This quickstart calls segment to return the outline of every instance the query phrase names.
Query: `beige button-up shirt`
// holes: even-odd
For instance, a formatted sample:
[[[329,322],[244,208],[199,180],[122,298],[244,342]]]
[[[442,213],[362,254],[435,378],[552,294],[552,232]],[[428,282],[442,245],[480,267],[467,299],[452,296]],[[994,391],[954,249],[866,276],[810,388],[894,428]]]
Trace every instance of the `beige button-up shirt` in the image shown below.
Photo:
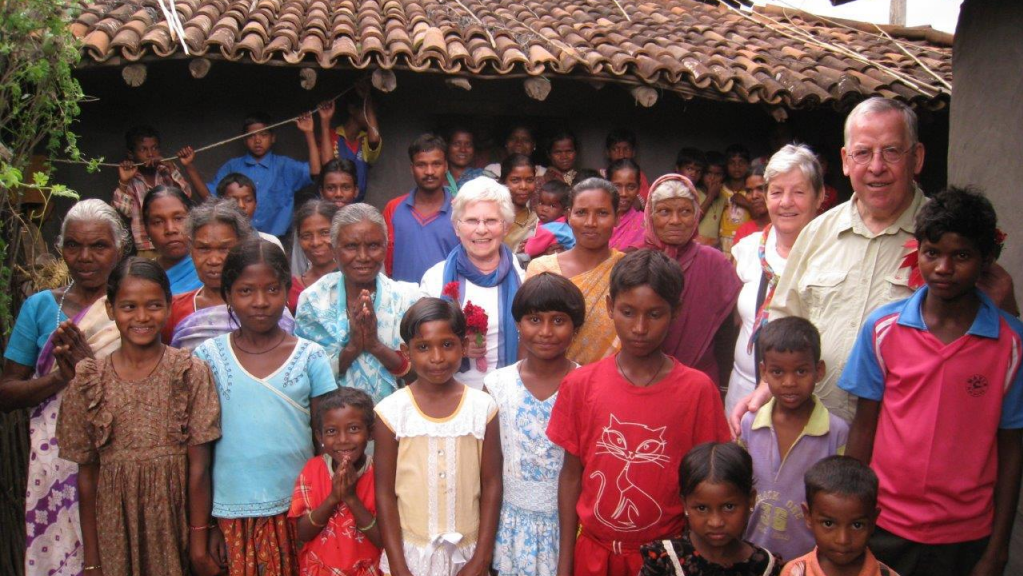
[[[821,333],[822,357],[826,364],[826,375],[816,388],[816,393],[829,411],[850,422],[855,414],[856,399],[837,387],[837,382],[864,321],[871,312],[885,304],[909,297],[914,291],[908,287],[909,268],[900,268],[903,259],[911,251],[904,246],[913,237],[915,216],[927,199],[918,188],[911,204],[893,225],[876,234],[867,229],[856,207],[855,197],[813,220],[800,234],[791,251],[770,307],[770,319],[796,315],[812,321]]]

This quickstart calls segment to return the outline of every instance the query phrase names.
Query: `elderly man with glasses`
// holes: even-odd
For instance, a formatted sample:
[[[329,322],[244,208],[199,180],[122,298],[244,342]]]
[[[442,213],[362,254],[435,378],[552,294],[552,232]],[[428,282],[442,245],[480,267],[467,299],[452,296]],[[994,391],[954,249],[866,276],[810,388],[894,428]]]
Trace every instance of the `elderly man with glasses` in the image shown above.
[[[875,97],[858,104],[845,121],[845,142],[841,152],[843,171],[850,179],[854,193],[851,199],[815,219],[802,231],[790,253],[786,269],[779,282],[770,309],[770,320],[790,315],[810,319],[821,332],[822,358],[826,364],[826,374],[814,391],[831,412],[850,422],[856,411],[856,399],[836,386],[862,324],[869,314],[882,305],[911,296],[913,288],[909,286],[910,269],[902,264],[910,250],[905,244],[913,238],[915,215],[927,199],[913,180],[923,167],[925,149],[918,139],[916,114],[899,101]],[[1012,294],[1012,280],[998,265],[982,287],[1004,309],[1018,314]],[[730,415],[734,432],[747,408],[754,412],[771,397],[763,382],[752,395],[742,400]]]

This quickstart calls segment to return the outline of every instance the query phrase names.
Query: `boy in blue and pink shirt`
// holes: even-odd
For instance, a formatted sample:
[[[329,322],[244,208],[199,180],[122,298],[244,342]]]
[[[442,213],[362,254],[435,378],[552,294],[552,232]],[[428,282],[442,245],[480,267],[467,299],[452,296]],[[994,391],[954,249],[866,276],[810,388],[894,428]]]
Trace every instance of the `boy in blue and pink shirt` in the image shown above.
[[[975,285],[997,257],[999,248],[994,209],[982,195],[950,187],[922,207],[915,222],[919,271],[926,285],[908,299],[882,306],[867,319],[838,385],[859,398],[848,444],[848,454],[870,464],[879,477],[879,516],[871,547],[879,558],[904,576],[923,575],[1003,574],[1018,499],[1023,451],[1023,374],[1020,370],[1022,323],[1002,311]]]

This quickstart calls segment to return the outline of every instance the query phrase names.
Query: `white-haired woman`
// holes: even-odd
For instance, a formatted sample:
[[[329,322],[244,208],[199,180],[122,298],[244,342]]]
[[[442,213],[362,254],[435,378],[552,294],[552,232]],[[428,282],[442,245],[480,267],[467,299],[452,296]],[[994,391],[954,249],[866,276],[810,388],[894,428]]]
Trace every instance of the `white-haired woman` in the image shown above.
[[[334,258],[341,271],[324,274],[299,295],[296,316],[296,335],[317,342],[326,350],[339,385],[363,390],[378,402],[398,389],[398,378],[409,375],[410,363],[398,351],[402,342],[399,330],[401,320],[407,310],[424,295],[417,284],[392,280],[383,271],[388,235],[385,220],[377,209],[367,204],[357,203],[344,206],[333,216],[330,232]]]
[[[823,171],[813,152],[804,145],[785,145],[771,157],[764,171],[766,186],[766,204],[770,222],[762,231],[754,232],[737,243],[732,249],[738,275],[743,284],[737,307],[742,324],[740,333],[734,349],[734,362],[725,400],[726,413],[730,414],[737,404],[751,394],[760,378],[758,367],[759,360],[753,345],[757,332],[767,321],[766,313],[780,276],[784,271],[789,251],[801,231],[816,215],[824,192]]]
[[[75,463],[59,460],[55,428],[63,391],[73,377],[76,364],[83,359],[108,355],[120,345],[119,332],[105,310],[107,280],[123,253],[129,237],[120,217],[109,205],[96,198],[77,202],[65,216],[57,243],[71,279],[69,286],[35,293],[23,303],[6,349],[0,388],[0,409],[7,411],[32,407],[30,425],[30,452],[26,498],[26,563],[29,573],[81,573],[83,567]]]
[[[486,177],[479,177],[465,184],[452,202],[452,221],[460,243],[444,260],[425,271],[421,284],[422,290],[428,295],[438,297],[447,294],[454,298],[453,286],[458,285],[457,303],[462,307],[469,301],[486,311],[489,326],[480,346],[474,336],[470,336],[461,373],[456,376],[459,381],[478,389],[482,388],[484,376],[492,370],[515,363],[518,358],[518,333],[511,311],[512,301],[522,281],[523,273],[512,252],[503,242],[516,213],[508,190],[504,185]]]

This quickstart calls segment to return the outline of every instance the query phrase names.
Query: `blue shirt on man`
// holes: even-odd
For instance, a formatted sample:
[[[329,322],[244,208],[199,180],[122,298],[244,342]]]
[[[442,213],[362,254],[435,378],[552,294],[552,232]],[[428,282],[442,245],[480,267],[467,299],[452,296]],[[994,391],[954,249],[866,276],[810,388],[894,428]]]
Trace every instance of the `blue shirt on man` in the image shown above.
[[[393,252],[391,277],[396,280],[418,283],[426,271],[435,264],[445,259],[448,255],[459,243],[451,219],[451,193],[444,189],[444,202],[439,211],[425,218],[414,209],[416,189],[402,197],[393,200],[383,214],[388,221],[390,241]]]
[[[241,173],[253,180],[256,186],[257,206],[252,221],[257,230],[277,236],[283,236],[291,225],[295,194],[303,188],[312,184],[309,163],[269,152],[257,160],[249,154],[229,160],[219,169],[213,181],[207,185],[211,191],[215,190],[218,183],[227,175],[234,172]]]

